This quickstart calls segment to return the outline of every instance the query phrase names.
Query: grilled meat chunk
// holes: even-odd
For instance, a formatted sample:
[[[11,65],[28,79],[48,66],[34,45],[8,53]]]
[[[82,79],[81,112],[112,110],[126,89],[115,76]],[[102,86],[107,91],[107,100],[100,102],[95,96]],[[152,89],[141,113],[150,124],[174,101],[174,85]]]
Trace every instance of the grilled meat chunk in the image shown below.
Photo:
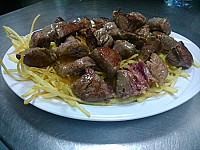
[[[146,17],[141,14],[142,13],[137,12],[133,12],[126,14],[119,11],[121,10],[116,10],[118,11],[113,11],[113,19],[117,26],[122,29],[126,31],[133,32],[137,29],[144,25],[146,21]]]
[[[149,25],[145,25],[137,29],[134,33],[138,35],[139,36],[146,38],[150,35],[150,30]]]
[[[161,48],[160,40],[154,36],[149,36],[147,39],[146,43],[144,45],[141,49],[140,53],[139,58],[145,61],[149,59],[150,55],[155,52],[158,53],[160,52]]]
[[[47,34],[41,30],[39,31],[37,31],[32,34],[31,39],[29,45],[30,48],[38,47],[42,47],[47,48],[50,46],[50,41],[51,43],[50,37],[47,35],[49,34]]]
[[[106,47],[111,47],[113,44],[113,38],[109,35],[105,29],[106,28],[100,28],[100,29],[95,31],[94,34],[95,37],[97,41],[97,45],[99,46]]]
[[[152,54],[151,55],[150,61],[147,61],[147,66],[149,70],[152,75],[160,85],[164,84],[164,82],[168,74],[168,69],[166,64],[161,60],[157,54],[154,53]]]
[[[118,97],[123,98],[127,98],[134,95],[139,95],[144,91],[149,88],[148,82],[154,80],[150,73],[149,72],[148,68],[146,66],[143,61],[141,61],[137,63],[133,63],[126,66],[122,69],[117,71],[116,89],[116,93]]]
[[[136,45],[139,50],[144,44],[146,42],[146,38],[149,33],[148,31],[149,31],[148,25],[146,25],[136,30],[135,33],[130,32],[126,31],[123,30],[118,28],[116,24],[113,22],[107,22],[104,26],[105,29],[110,36],[115,40],[127,40],[132,43]]]
[[[32,36],[29,45],[30,48],[37,47],[43,47],[48,48],[50,44],[50,42],[54,41],[58,43],[59,43],[58,41],[63,39],[64,38],[68,35],[72,34],[84,28],[88,28],[91,27],[91,24],[89,19],[85,17],[79,22],[69,22],[71,23],[61,22],[55,23],[44,27],[42,30],[38,31],[36,31]]]
[[[108,22],[112,22],[112,20],[108,18],[104,17],[101,17],[92,19],[95,23],[95,28],[98,29],[103,28],[106,23]]]
[[[31,67],[36,67],[40,68],[42,67],[46,67],[50,65],[56,61],[57,60],[57,56],[54,50],[43,48],[35,47],[37,48],[34,48],[26,49],[24,53],[24,61],[23,59],[24,64],[25,64]],[[21,57],[21,53],[20,53],[16,55],[17,59],[20,59]]]
[[[80,40],[75,38],[72,35],[68,37],[65,42],[61,44],[58,48],[56,52],[58,56],[59,57],[64,58],[69,56],[71,57],[80,58],[88,55],[89,53],[89,47],[83,43],[82,44]]]
[[[90,48],[92,50],[97,47],[97,40],[94,35],[94,32],[97,30],[94,28],[86,28],[79,31],[80,36],[82,36],[86,41],[86,43]]]
[[[79,59],[76,60],[76,61],[69,63],[65,64],[67,63],[62,63],[55,66],[54,67],[55,71],[56,69],[57,74],[61,76],[62,77],[67,77],[68,75],[72,76],[75,75],[80,74],[84,71],[85,71],[86,68],[95,66],[95,63],[90,57],[86,56],[84,57],[83,57]]]
[[[99,101],[106,100],[113,97],[112,95],[112,91],[107,85],[101,77],[95,73],[95,71],[90,68],[87,68],[85,74],[73,84],[72,89],[73,92],[76,96],[85,101]]]
[[[160,39],[161,45],[161,49],[168,53],[172,48],[173,47],[176,45],[177,41],[175,40],[171,37],[164,33],[158,31],[154,31],[153,34],[157,36],[158,39]]]
[[[117,40],[114,45],[113,49],[117,51],[118,51],[118,52],[123,59],[129,58],[131,56],[135,53],[136,49],[134,44],[132,44],[125,40]]]
[[[151,18],[153,19],[149,19],[147,22],[147,26],[148,24],[152,32],[153,31],[160,31],[168,35],[171,33],[171,27],[169,21],[169,19],[167,18]]]
[[[109,22],[105,24],[104,27],[108,34],[114,38],[115,39],[119,36],[120,32],[120,30],[114,22]]]
[[[183,67],[185,69],[189,68],[189,66],[190,68],[193,62],[193,58],[192,55],[189,51],[185,46],[183,42],[181,41],[179,42],[176,43],[176,44],[168,54],[166,58],[170,64],[171,63],[174,66],[179,67]]]
[[[95,49],[94,49],[91,55],[91,58],[95,61],[97,65],[103,69],[107,73],[110,78],[114,77],[116,73],[120,66],[121,57],[118,52],[112,49],[103,47],[99,47]]]

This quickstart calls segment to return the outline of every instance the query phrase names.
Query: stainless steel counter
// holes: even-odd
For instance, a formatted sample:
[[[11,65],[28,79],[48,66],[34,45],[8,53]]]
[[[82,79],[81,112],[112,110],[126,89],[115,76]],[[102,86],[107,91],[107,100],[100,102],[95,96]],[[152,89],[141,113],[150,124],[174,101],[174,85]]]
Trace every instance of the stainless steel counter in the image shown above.
[[[143,150],[155,149],[162,150],[196,150],[200,149],[200,92],[187,102],[176,108],[158,115],[146,118],[136,120],[120,122],[94,122],[75,120],[54,115],[41,110],[31,105],[24,105],[23,100],[12,92],[0,74],[0,139],[5,143],[8,148],[21,150],[22,149],[36,150],[51,149],[68,149],[66,150],[76,149],[80,150],[93,149],[97,150],[101,149],[117,150],[115,149],[126,150],[132,149]],[[32,21],[36,15],[40,13],[41,17],[35,25],[35,29],[41,28],[53,22],[59,15],[68,21],[72,21],[76,18],[86,16],[90,18],[102,16],[112,17],[112,12],[121,6],[123,12],[137,11],[142,12],[148,19],[155,16],[166,17],[170,19],[172,30],[182,35],[193,41],[196,45],[200,47],[200,1],[193,1],[191,8],[171,8],[165,5],[162,0],[158,1],[154,0],[149,1],[145,0],[126,1],[110,0],[112,1],[100,0],[91,0],[71,1],[65,0],[61,1],[57,0],[46,0],[7,14],[0,16],[0,26],[6,25],[12,28],[21,35],[25,35],[29,32]],[[0,50],[0,57],[1,59],[12,44],[6,37],[1,27],[0,32],[0,39],[1,43]]]

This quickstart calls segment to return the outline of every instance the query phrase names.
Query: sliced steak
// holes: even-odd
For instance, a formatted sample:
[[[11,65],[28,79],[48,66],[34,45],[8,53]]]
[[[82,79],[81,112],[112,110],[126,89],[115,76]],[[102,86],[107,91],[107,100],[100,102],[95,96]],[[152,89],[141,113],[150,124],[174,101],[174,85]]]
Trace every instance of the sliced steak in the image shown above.
[[[169,19],[167,18],[151,18],[153,19],[149,19],[147,22],[147,23],[149,26],[152,32],[153,31],[160,31],[168,35],[171,33],[171,27],[169,21]]]
[[[160,39],[161,45],[161,49],[168,53],[172,48],[173,47],[176,45],[177,41],[173,39],[173,38],[166,34],[158,31],[154,31],[153,34],[157,36],[158,39]]]
[[[89,53],[89,47],[83,43],[82,44],[80,40],[75,38],[72,35],[68,37],[65,42],[61,44],[58,48],[56,52],[57,52],[58,57],[64,58],[67,57],[71,57],[80,58],[88,55]]]
[[[157,54],[154,53],[152,54],[151,55],[150,61],[147,61],[147,66],[149,70],[153,77],[157,80],[156,83],[157,81],[160,85],[164,84],[166,78],[168,74],[168,69],[166,64],[161,60]]]
[[[146,66],[142,60],[141,62],[135,63],[130,64],[126,66],[122,69],[117,71],[116,89],[116,93],[118,97],[123,98],[127,98],[134,95],[138,95],[143,94],[141,93],[149,88],[148,81],[152,80],[153,79]]]
[[[113,39],[107,32],[105,28],[100,28],[100,29],[95,31],[94,34],[95,37],[97,41],[97,45],[99,46],[106,47],[111,47],[113,44]]]
[[[67,77],[69,75],[71,76],[83,73],[84,72],[86,68],[95,66],[95,62],[89,57],[87,56],[76,60],[76,61],[69,63],[65,64],[67,63],[62,63],[55,66],[54,67],[55,71],[56,69],[57,74],[61,76],[62,77]]]
[[[113,19],[117,26],[122,29],[126,31],[133,32],[137,29],[144,25],[146,21],[146,17],[140,13],[138,12],[133,12],[126,14],[119,11],[121,10],[116,10],[118,11],[113,11]]]
[[[160,41],[157,37],[156,39],[156,36],[149,36],[147,39],[146,43],[144,45],[141,49],[139,57],[141,60],[147,61],[151,55],[151,54],[155,52],[158,53],[161,51],[161,46]]]
[[[99,101],[106,100],[113,97],[112,95],[112,91],[107,85],[101,77],[95,73],[95,71],[90,68],[87,68],[85,74],[73,84],[72,89],[73,93],[79,98],[85,101]]]
[[[37,48],[34,48],[26,49],[24,53],[24,62],[23,60],[24,64],[25,64],[31,67],[36,67],[40,68],[42,67],[46,67],[52,64],[53,63],[57,60],[57,56],[54,50],[43,48],[35,47]],[[21,57],[21,53],[20,53],[16,55],[17,59],[20,59]]]
[[[132,44],[125,40],[117,40],[114,45],[113,49],[117,51],[118,51],[118,52],[121,56],[123,59],[129,58],[131,56],[135,53],[136,49],[134,44]]]
[[[101,67],[106,72],[110,78],[114,77],[116,73],[120,66],[121,57],[118,52],[112,49],[103,47],[99,47],[95,49],[94,49],[91,55],[91,58],[95,61],[97,65]]]
[[[189,68],[189,66],[190,68],[193,62],[193,58],[192,55],[188,49],[187,48],[182,41],[179,42],[176,43],[176,44],[168,54],[166,58],[170,64],[171,63],[174,66],[179,67],[183,67],[185,69]]]

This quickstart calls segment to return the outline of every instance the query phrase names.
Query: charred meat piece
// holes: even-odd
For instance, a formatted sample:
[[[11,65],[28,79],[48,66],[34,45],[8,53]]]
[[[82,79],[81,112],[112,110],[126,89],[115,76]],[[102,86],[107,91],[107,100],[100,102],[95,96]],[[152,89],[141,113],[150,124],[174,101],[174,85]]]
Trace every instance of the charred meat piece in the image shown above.
[[[83,17],[80,22],[80,23],[84,24],[84,28],[88,28],[92,27],[92,25],[90,19],[86,17]]]
[[[97,47],[97,41],[94,35],[94,32],[97,30],[94,28],[87,28],[80,30],[79,33],[86,41],[86,44],[91,48],[89,49],[93,49]]]
[[[63,18],[59,17],[55,20],[54,24],[55,23],[67,23]]]
[[[189,51],[185,46],[183,42],[181,41],[179,42],[177,42],[177,43],[168,54],[166,58],[170,64],[171,63],[174,66],[179,67],[183,67],[185,69],[189,68],[189,66],[190,68],[193,62],[193,58],[192,55]]]
[[[64,22],[60,22],[56,23],[46,26],[41,30],[34,33],[31,38],[29,45],[30,48],[37,47],[43,47],[48,48],[50,44],[50,42],[54,41],[58,43],[60,43],[60,41],[68,35],[72,34],[84,28],[88,28],[91,27],[91,24],[89,19],[85,17],[79,22],[72,22],[68,23]]]
[[[126,40],[135,45],[136,45],[137,50],[138,49],[142,49],[141,48],[144,44],[146,42],[146,38],[145,38],[134,33],[121,30],[120,29],[120,33],[119,31],[118,34],[112,37],[116,40]]]
[[[112,98],[112,91],[107,85],[101,77],[95,73],[95,71],[90,68],[87,68],[86,70],[86,74],[85,74],[73,84],[72,89],[73,92],[76,96],[85,101],[101,101],[106,100],[110,98]]]
[[[168,53],[172,48],[173,47],[176,45],[177,41],[175,40],[171,37],[164,33],[158,31],[154,31],[153,34],[157,36],[158,40],[159,38],[161,42],[161,49]]]
[[[71,76],[79,74],[83,72],[83,70],[84,72],[86,68],[95,66],[95,63],[90,57],[86,56],[87,57],[83,57],[73,62],[65,64],[66,63],[57,64],[59,65],[54,66],[55,71],[56,69],[57,74],[61,76],[62,77],[67,77],[69,75]]]
[[[116,89],[116,93],[118,97],[123,98],[127,98],[134,95],[139,95],[144,91],[149,88],[148,81],[151,81],[149,80],[153,79],[146,66],[142,60],[141,62],[135,63],[130,64],[126,66],[122,69],[117,71]]]
[[[97,45],[99,46],[106,47],[111,47],[113,44],[113,39],[107,32],[105,28],[101,28],[101,29],[95,31],[94,34],[95,37],[97,41]]]
[[[111,22],[112,20],[108,18],[104,17],[101,17],[92,19],[95,23],[95,28],[98,29],[105,27],[104,26],[107,22]]]
[[[69,22],[71,23],[63,24],[56,24],[55,28],[56,34],[55,38],[58,39],[62,39],[60,38],[66,37],[66,36],[76,32],[84,28],[88,27],[88,23],[80,22]]]
[[[160,85],[164,84],[166,78],[168,74],[168,69],[166,64],[161,60],[157,54],[154,53],[152,54],[151,55],[150,61],[147,61],[147,66],[149,70],[153,77],[157,80],[156,83],[157,81]]]
[[[35,47],[37,48],[34,48],[26,49],[24,55],[24,62],[23,60],[24,64],[25,64],[31,67],[36,67],[40,68],[42,67],[46,67],[50,65],[56,61],[57,60],[57,56],[54,50],[43,48]],[[20,59],[21,57],[21,53],[20,53],[16,55],[17,59]]]
[[[46,33],[41,30],[39,31],[37,31],[32,34],[31,39],[29,45],[30,48],[38,47],[42,47],[47,48],[50,46],[50,42],[51,42],[50,38]]]
[[[80,58],[88,55],[89,53],[89,47],[83,43],[82,44],[80,40],[75,38],[72,35],[68,37],[65,42],[61,44],[58,48],[56,52],[57,52],[58,57],[64,58],[69,56],[71,57]]]
[[[114,77],[116,73],[120,66],[121,57],[118,52],[112,49],[103,47],[99,47],[95,49],[94,49],[91,55],[91,58],[95,61],[97,65],[101,67],[106,72],[110,78]]]
[[[138,35],[139,36],[146,38],[150,35],[150,30],[149,25],[145,25],[137,29],[134,33]]]
[[[146,17],[141,14],[142,13],[137,12],[133,12],[126,14],[119,11],[121,10],[116,10],[118,11],[113,11],[113,17],[114,21],[118,27],[126,31],[133,32],[137,29],[144,25],[146,21]]]
[[[113,37],[115,40],[116,35],[117,37],[119,33],[120,35],[120,30],[114,22],[109,22],[105,24],[104,27],[109,35]]]
[[[149,26],[152,32],[153,31],[160,31],[168,35],[171,33],[171,27],[169,21],[169,19],[167,18],[151,18],[153,19],[149,19],[147,23]]]
[[[142,27],[135,31],[136,33],[129,32],[127,31],[123,31],[123,30],[118,28],[116,24],[113,22],[109,22],[105,24],[104,27],[108,34],[115,40],[127,40],[132,43],[135,44],[138,49],[142,49],[140,48],[143,46],[146,41],[146,37],[149,32],[148,31],[149,29],[147,25]]]
[[[118,52],[121,56],[121,57],[125,59],[128,58],[134,54],[136,50],[135,45],[128,42],[129,41],[123,40],[117,40],[114,45],[113,49],[117,51],[118,51]]]
[[[140,53],[139,58],[145,61],[148,60],[152,53],[157,52],[155,53],[159,53],[161,49],[161,47],[160,40],[154,36],[149,36],[147,39],[146,43],[144,45],[141,49]]]

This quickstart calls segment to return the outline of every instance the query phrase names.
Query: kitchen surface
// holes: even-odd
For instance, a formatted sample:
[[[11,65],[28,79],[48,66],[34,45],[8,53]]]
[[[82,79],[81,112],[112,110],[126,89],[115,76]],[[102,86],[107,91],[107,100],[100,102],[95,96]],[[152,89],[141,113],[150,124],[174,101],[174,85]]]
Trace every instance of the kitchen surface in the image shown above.
[[[182,104],[177,106],[172,109],[152,115],[148,115],[135,119],[129,119],[126,121],[88,121],[91,119],[69,118],[53,114],[40,109],[30,104],[24,105],[23,100],[12,91],[5,81],[1,72],[0,77],[0,118],[0,149],[13,149],[20,150],[24,149],[35,150],[44,150],[42,149],[57,150],[61,149],[64,150],[105,150],[103,149],[113,150],[196,150],[200,149],[200,92],[195,93],[195,95],[187,100]],[[200,52],[200,44],[199,40],[200,34],[200,0],[193,0],[188,7],[174,7],[168,6],[161,0],[126,0],[128,1],[112,0],[108,1],[104,0],[81,0],[77,1],[67,0],[46,0],[42,1],[37,1],[25,7],[0,15],[0,39],[1,43],[0,52],[0,58],[3,59],[4,55],[12,45],[11,41],[7,37],[2,27],[7,26],[13,29],[20,35],[27,35],[30,31],[31,25],[34,18],[39,14],[41,15],[35,23],[34,30],[40,29],[54,22],[57,17],[61,17],[68,22],[87,16],[88,18],[105,17],[112,18],[112,12],[120,7],[123,13],[133,12],[141,12],[148,19],[155,17],[168,17],[171,25],[172,31],[181,35],[193,42],[198,47],[195,47],[197,58],[199,58]],[[158,105],[151,109],[156,110],[163,106]],[[187,89],[200,91],[200,89],[191,89],[188,86]],[[191,93],[183,92],[185,97]]]

